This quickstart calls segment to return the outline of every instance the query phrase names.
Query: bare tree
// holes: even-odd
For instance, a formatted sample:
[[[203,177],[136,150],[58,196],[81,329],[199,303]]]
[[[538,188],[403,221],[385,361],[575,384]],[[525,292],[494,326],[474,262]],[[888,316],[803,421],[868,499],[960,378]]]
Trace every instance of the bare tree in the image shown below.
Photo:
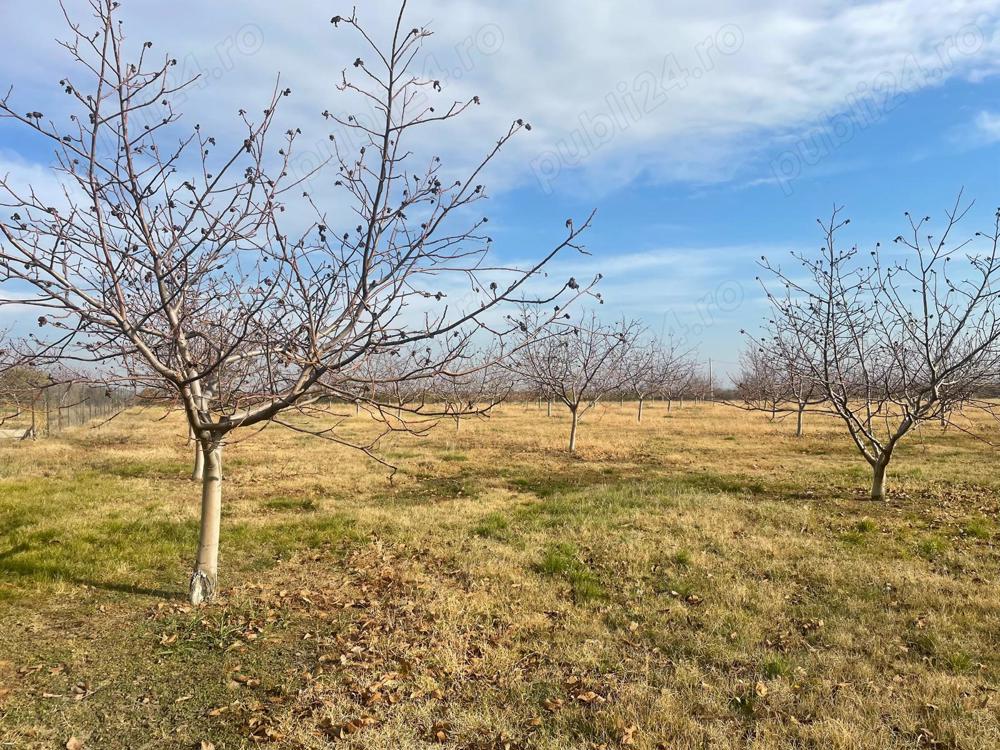
[[[758,346],[750,345],[740,353],[739,361],[740,369],[734,381],[736,395],[743,408],[769,413],[770,419],[775,421],[779,409],[786,396],[785,385],[781,380],[766,352]]]
[[[506,369],[497,365],[508,356],[502,346],[478,351],[469,337],[453,336],[445,343],[429,341],[371,354],[359,363],[359,367],[332,373],[318,384],[325,392],[342,400],[355,402],[389,430],[423,432],[442,418],[460,420],[463,416],[482,415],[506,397],[513,385]]]
[[[696,380],[698,373],[697,365],[693,357],[688,356],[675,360],[670,367],[666,368],[661,377],[661,381],[657,391],[662,398],[666,400],[668,412],[672,410],[674,400],[682,403],[683,397],[691,391],[692,383]]]
[[[613,325],[602,325],[594,313],[582,315],[577,322],[569,322],[564,318],[551,324],[547,332],[523,346],[513,360],[512,368],[542,391],[553,395],[555,399],[566,405],[572,415],[568,450],[575,452],[578,423],[581,417],[605,396],[622,388],[626,381],[624,362],[627,354],[636,343],[642,332],[642,326],[636,321],[624,320]],[[521,325],[524,330],[537,330],[537,321],[529,314]]]
[[[34,406],[43,390],[46,378],[38,371],[24,366],[20,355],[7,332],[0,332],[0,437],[20,439],[34,438],[36,434],[35,413]],[[26,412],[31,414],[30,427],[24,428],[23,423]]]
[[[992,229],[961,240],[953,236],[973,205],[964,203],[960,194],[937,237],[929,234],[930,217],[915,219],[908,214],[909,232],[896,238],[899,253],[889,254],[876,244],[867,262],[862,262],[858,247],[839,248],[836,237],[850,221],[841,218],[841,209],[835,209],[829,223],[820,222],[826,240],[819,256],[794,254],[799,266],[797,273],[787,272],[763,259],[762,264],[785,289],[781,295],[768,294],[774,312],[766,334],[755,342],[773,362],[792,361],[803,380],[810,381],[822,392],[827,408],[842,420],[855,446],[872,468],[871,499],[884,500],[886,469],[899,442],[915,427],[926,420],[947,418],[954,405],[995,380],[1000,360],[1000,326],[996,304],[1000,288],[1000,211],[995,215]],[[790,360],[786,348],[795,354]]]
[[[329,393],[349,398],[366,407],[370,413],[384,423],[404,426],[410,418],[420,414],[426,409],[433,376],[440,366],[440,360],[432,356],[430,347],[419,342],[398,348],[371,352],[353,373],[342,371],[331,374],[321,382]]]
[[[53,144],[62,197],[55,205],[30,188],[0,179],[0,190],[10,214],[0,225],[6,241],[0,249],[2,279],[31,287],[34,296],[16,301],[40,309],[36,354],[54,361],[99,363],[107,380],[170,393],[184,413],[204,456],[200,536],[189,592],[192,603],[210,600],[217,588],[223,448],[235,430],[257,430],[281,420],[283,411],[323,400],[322,382],[339,382],[370,355],[474,330],[502,336],[506,331],[488,324],[503,303],[546,304],[586,292],[573,281],[540,296],[526,294],[526,285],[559,252],[573,248],[590,222],[568,223],[564,238],[525,268],[493,266],[483,219],[465,222],[485,193],[479,175],[512,137],[529,126],[520,119],[506,128],[481,162],[460,179],[444,179],[440,159],[430,158],[418,167],[408,145],[413,132],[451,119],[478,103],[478,98],[436,106],[440,85],[411,72],[415,57],[429,30],[404,26],[403,3],[389,44],[381,48],[353,16],[333,20],[357,33],[369,49],[369,60],[357,59],[339,87],[368,101],[380,118],[375,128],[352,117],[327,115],[364,136],[365,146],[349,154],[340,150],[330,164],[340,197],[356,217],[343,232],[303,187],[312,173],[293,177],[290,163],[299,131],[293,127],[274,137],[277,109],[291,91],[278,82],[261,115],[240,111],[241,135],[228,147],[198,126],[186,130],[170,101],[186,84],[171,86],[169,73],[177,61],[156,55],[147,41],[131,54],[112,0],[89,0],[98,28],[87,32],[67,17],[71,37],[65,44],[80,77],[60,81],[72,111],[64,125],[15,103],[11,92],[0,101],[0,113]],[[467,292],[452,304],[444,283],[466,286]]]
[[[462,418],[473,415],[480,416],[488,414],[508,397],[514,386],[514,379],[509,370],[498,365],[504,358],[488,351],[470,354],[460,370],[445,371],[437,374],[432,385],[432,391],[442,403],[445,412],[454,420],[456,433],[460,430]]]
[[[778,419],[778,414],[787,415],[792,408],[796,416],[796,437],[803,436],[804,414],[809,409],[824,404],[825,396],[800,359],[801,353],[795,343],[777,334],[771,340],[767,351],[763,350],[754,342],[740,354],[740,371],[733,383],[739,403],[727,402],[749,410],[767,412],[772,421]]]
[[[681,349],[672,339],[664,343],[657,340],[651,340],[643,344],[635,346],[627,354],[623,363],[624,391],[637,400],[637,422],[642,422],[645,401],[652,396],[670,390],[672,385],[684,379],[683,375],[693,369],[689,351]]]

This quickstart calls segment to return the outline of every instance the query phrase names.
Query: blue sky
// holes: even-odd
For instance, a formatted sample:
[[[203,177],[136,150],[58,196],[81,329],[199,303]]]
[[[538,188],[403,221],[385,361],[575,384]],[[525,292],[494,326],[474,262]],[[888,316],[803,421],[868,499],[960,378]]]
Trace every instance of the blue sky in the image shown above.
[[[554,273],[603,273],[607,315],[641,316],[655,333],[673,332],[725,366],[738,358],[740,328],[754,324],[765,312],[755,280],[755,259],[819,245],[815,218],[828,215],[834,202],[846,205],[854,242],[888,241],[902,230],[905,210],[939,217],[961,187],[979,203],[973,220],[987,222],[1000,199],[1000,11],[994,0],[891,0],[855,3],[724,0],[695,2],[558,0],[541,5],[527,0],[411,0],[408,22],[435,30],[422,64],[443,81],[448,98],[480,94],[483,106],[420,147],[439,152],[456,172],[489,147],[511,117],[524,116],[536,127],[517,141],[489,173],[491,222],[499,253],[511,258],[531,257],[561,237],[564,219],[598,211],[587,241],[592,257],[562,260]],[[356,56],[350,41],[328,24],[331,14],[350,10],[307,1],[204,4],[180,0],[169,5],[125,2],[127,27],[136,41],[148,38],[206,78],[182,107],[191,120],[206,123],[221,137],[234,130],[236,108],[262,100],[278,72],[295,93],[287,118],[304,129],[307,144],[326,140],[317,112],[351,107],[334,91],[340,70]],[[63,34],[55,0],[4,0],[0,17],[13,44],[0,61],[0,82],[16,84],[15,99],[49,114],[61,107],[56,82],[69,68],[53,39]],[[44,181],[47,150],[8,127],[0,126],[0,167],[15,179]],[[372,0],[358,10],[380,33],[387,30],[396,2]]]

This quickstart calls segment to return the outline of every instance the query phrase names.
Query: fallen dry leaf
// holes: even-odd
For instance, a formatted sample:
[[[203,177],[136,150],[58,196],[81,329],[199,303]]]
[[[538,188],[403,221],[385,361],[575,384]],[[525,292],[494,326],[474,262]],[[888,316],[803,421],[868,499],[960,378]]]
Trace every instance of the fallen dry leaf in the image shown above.
[[[451,725],[445,721],[438,721],[433,724],[430,733],[432,741],[438,744],[442,744],[446,742],[448,738],[448,733]]]

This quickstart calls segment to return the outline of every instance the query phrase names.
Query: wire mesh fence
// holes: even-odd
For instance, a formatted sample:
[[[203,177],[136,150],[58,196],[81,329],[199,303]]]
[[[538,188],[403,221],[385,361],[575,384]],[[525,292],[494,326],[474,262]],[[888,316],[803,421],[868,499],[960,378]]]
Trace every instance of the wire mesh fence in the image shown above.
[[[67,430],[112,419],[124,409],[136,402],[135,394],[131,390],[94,385],[69,383],[22,390],[5,398],[4,413],[0,419],[3,428],[0,432],[0,438],[34,438],[60,435]]]

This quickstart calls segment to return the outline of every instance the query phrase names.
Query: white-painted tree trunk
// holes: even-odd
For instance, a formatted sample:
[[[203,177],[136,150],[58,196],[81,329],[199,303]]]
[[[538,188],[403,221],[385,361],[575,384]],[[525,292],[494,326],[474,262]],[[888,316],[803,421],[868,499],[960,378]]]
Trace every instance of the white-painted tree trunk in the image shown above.
[[[797,416],[796,436],[800,438],[803,434],[803,422],[804,404],[799,404]]]
[[[884,501],[886,496],[885,491],[885,475],[888,462],[879,460],[873,467],[873,480],[871,494],[871,500],[876,501]]]
[[[199,545],[195,567],[190,580],[189,591],[189,600],[194,606],[211,600],[216,593],[218,581],[218,561],[222,496],[222,452],[221,445],[203,446],[204,456],[204,475],[202,485],[202,501]]]
[[[575,452],[576,444],[576,438],[578,423],[578,414],[575,409],[571,409],[571,429],[569,441],[569,452]]]
[[[194,465],[192,473],[192,481],[199,482],[203,481],[204,471],[204,454],[200,443],[195,436],[193,429],[189,427],[189,441],[194,447]]]

